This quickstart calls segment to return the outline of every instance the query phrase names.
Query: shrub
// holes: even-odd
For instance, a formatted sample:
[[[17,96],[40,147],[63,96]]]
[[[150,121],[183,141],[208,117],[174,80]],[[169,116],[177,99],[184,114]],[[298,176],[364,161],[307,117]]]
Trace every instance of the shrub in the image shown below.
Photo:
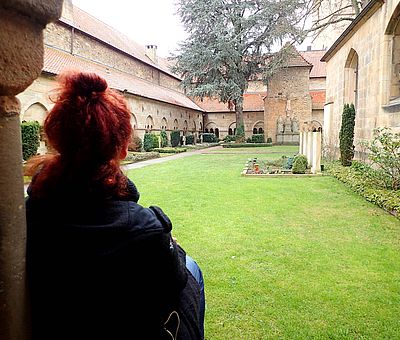
[[[296,155],[294,158],[292,169],[292,173],[295,174],[305,174],[307,167],[307,160],[306,156],[302,155]]]
[[[177,148],[173,148],[168,147],[164,148],[157,148],[152,150],[161,153],[165,153],[172,154],[185,152],[188,150],[185,148],[180,148],[182,147]]]
[[[394,190],[400,189],[400,133],[392,133],[390,129],[386,128],[379,128],[374,130],[375,136],[371,142],[366,145],[370,153],[369,157],[376,166],[381,169],[385,177],[390,178],[390,188]]]
[[[344,107],[342,117],[342,123],[339,135],[340,144],[341,162],[343,166],[350,166],[354,155],[354,147],[353,143],[354,139],[355,114],[355,109],[353,104],[345,104]]]
[[[249,137],[247,138],[246,139],[246,143],[252,143],[252,139]]]
[[[397,191],[379,188],[374,185],[365,174],[364,170],[358,165],[354,167],[344,167],[337,163],[330,163],[327,168],[328,173],[344,183],[367,200],[386,210],[400,219],[400,193]]]
[[[158,137],[156,134],[152,133],[145,133],[143,141],[143,147],[146,152],[150,151],[155,148],[158,148],[159,146],[159,142]]]
[[[129,152],[127,156],[122,162],[123,164],[134,163],[151,159],[157,158],[161,157],[160,156],[158,152]]]
[[[265,143],[264,134],[253,134],[251,138],[251,142],[256,143],[264,143],[264,141]]]
[[[190,134],[186,136],[186,144],[191,145],[195,144],[194,143],[194,135]]]
[[[161,148],[166,147],[168,145],[168,141],[167,134],[165,130],[162,130],[160,133],[161,144]]]
[[[36,154],[40,144],[40,125],[38,121],[29,122],[23,121],[21,124],[22,151],[24,161],[28,159]]]
[[[295,157],[287,157],[285,161],[285,164],[283,166],[284,169],[292,169],[294,160]]]
[[[236,140],[236,136],[232,135],[228,135],[226,136],[225,136],[223,140],[225,141],[223,142],[231,142]]]
[[[142,148],[142,141],[140,137],[136,136],[132,136],[131,141],[128,146],[128,149],[129,151],[140,152]]]
[[[267,138],[267,143],[272,143],[272,138],[270,137]]]
[[[240,148],[257,147],[271,147],[272,145],[272,143],[230,143],[228,144],[222,144],[222,147],[225,148]]]
[[[173,130],[175,131],[171,131],[170,136],[171,146],[173,147],[177,147],[179,145],[180,141],[180,131],[178,130]]]
[[[218,142],[218,139],[214,133],[204,133],[202,134],[203,138],[203,142],[208,143],[214,143]]]

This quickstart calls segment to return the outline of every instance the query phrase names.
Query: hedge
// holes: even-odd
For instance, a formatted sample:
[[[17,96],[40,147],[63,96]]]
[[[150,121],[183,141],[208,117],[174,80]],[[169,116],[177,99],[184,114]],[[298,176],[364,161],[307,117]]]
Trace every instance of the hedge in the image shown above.
[[[371,182],[361,171],[354,167],[344,167],[337,163],[332,163],[327,165],[327,172],[334,177],[344,183],[354,191],[362,196],[367,200],[375,204],[400,219],[400,192],[376,187]]]
[[[190,134],[186,136],[186,144],[189,145],[193,145],[194,143],[194,135],[192,134]]]
[[[356,115],[355,108],[353,104],[345,104],[343,109],[342,120],[341,128],[339,133],[340,147],[341,158],[341,162],[343,166],[350,166],[352,160],[354,156],[354,144],[353,146],[354,138],[355,116]]]
[[[180,131],[178,130],[173,130],[175,131],[171,131],[170,136],[171,146],[173,147],[177,147],[180,143]]]
[[[158,148],[159,146],[159,140],[157,135],[153,133],[145,133],[143,141],[143,148],[146,152],[150,151],[155,148]]]
[[[236,148],[253,147],[271,147],[272,145],[272,143],[230,143],[228,144],[222,144],[222,147],[225,148]]]
[[[160,156],[158,152],[129,152],[127,156],[122,162],[122,164],[125,164],[134,163],[151,159],[157,158],[161,157]]]
[[[165,130],[162,130],[160,133],[161,148],[168,146],[168,141],[167,134]]]
[[[185,152],[188,150],[184,148],[156,148],[152,150],[161,153],[180,153]]]
[[[264,134],[253,134],[251,137],[251,142],[254,143],[265,143],[265,141]]]
[[[30,122],[22,121],[21,126],[22,148],[23,160],[27,160],[31,157],[37,154],[37,151],[40,145],[40,124],[36,121]]]
[[[204,133],[202,134],[203,138],[203,142],[206,143],[213,143],[218,142],[218,139],[214,133]]]
[[[292,168],[292,173],[295,174],[305,174],[305,173],[307,169],[307,164],[308,164],[306,156],[300,154],[295,156],[293,161]]]

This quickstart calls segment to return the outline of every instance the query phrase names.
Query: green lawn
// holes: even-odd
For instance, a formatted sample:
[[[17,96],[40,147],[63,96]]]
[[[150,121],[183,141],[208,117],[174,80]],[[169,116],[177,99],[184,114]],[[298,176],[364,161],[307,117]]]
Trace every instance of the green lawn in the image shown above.
[[[247,158],[255,155],[260,159],[265,156],[251,153],[258,150],[251,149],[249,154],[202,154],[130,171],[129,175],[136,183],[141,193],[140,203],[144,205],[160,205],[174,223],[174,234],[180,243],[199,263],[205,276],[207,305],[206,318],[206,339],[268,339],[273,338],[296,339],[389,339],[400,338],[400,225],[399,221],[352,192],[335,179],[328,177],[304,178],[240,178],[240,173]],[[266,152],[285,151],[290,156],[297,148],[271,147]],[[280,157],[279,153],[272,153],[264,158]]]

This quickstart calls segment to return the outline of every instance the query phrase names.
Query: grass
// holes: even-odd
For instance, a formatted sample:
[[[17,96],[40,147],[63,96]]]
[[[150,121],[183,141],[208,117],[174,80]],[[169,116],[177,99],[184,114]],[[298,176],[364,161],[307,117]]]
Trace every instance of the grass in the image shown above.
[[[247,158],[254,156],[271,159],[280,157],[283,151],[290,156],[296,149],[292,147],[270,147],[262,157],[254,148],[247,153],[202,154],[130,171],[129,175],[136,183],[141,193],[141,205],[160,205],[173,221],[174,233],[180,243],[200,264],[205,278],[207,303],[206,320],[206,339],[309,339],[367,339],[400,338],[400,224],[397,219],[355,194],[338,181],[330,177],[306,178],[240,178],[240,172]]]

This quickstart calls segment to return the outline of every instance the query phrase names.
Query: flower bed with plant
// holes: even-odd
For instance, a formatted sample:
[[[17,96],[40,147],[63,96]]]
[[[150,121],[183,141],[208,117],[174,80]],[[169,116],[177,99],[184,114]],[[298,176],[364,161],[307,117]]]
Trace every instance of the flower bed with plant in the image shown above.
[[[168,153],[173,154],[185,152],[188,150],[185,148],[178,147],[174,148],[170,147],[166,147],[164,148],[154,148],[153,151],[161,153]]]
[[[159,158],[160,156],[159,152],[128,152],[128,154],[126,158],[122,161],[121,162],[122,165],[139,162],[151,159]]]
[[[307,166],[307,158],[303,155],[296,155],[292,157],[282,156],[281,158],[274,160],[269,160],[263,161],[256,158],[248,159],[246,166],[243,172],[243,175],[297,175],[310,174],[310,170]]]

